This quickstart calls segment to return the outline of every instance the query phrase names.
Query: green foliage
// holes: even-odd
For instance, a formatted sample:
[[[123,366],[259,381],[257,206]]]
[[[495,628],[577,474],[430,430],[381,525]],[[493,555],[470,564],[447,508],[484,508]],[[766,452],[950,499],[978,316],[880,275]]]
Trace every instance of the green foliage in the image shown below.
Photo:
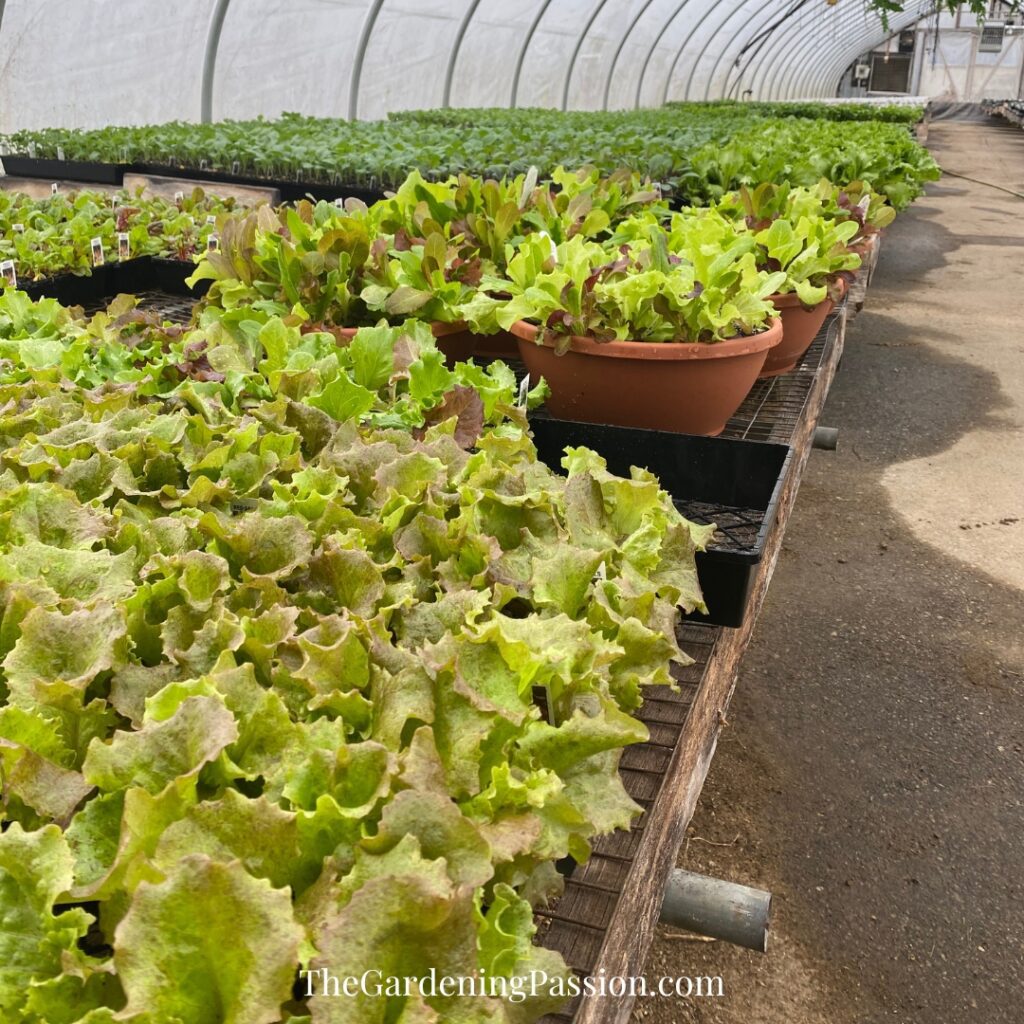
[[[122,190],[112,194],[89,190],[61,193],[39,200],[17,192],[0,192],[0,260],[13,259],[19,281],[35,280],[61,273],[89,274],[93,264],[92,239],[100,237],[107,263],[119,258],[119,234],[127,234],[130,257],[151,255],[187,260],[206,249],[207,238],[218,229],[207,219],[220,217],[234,209],[235,201],[206,195],[199,187],[176,203],[158,196],[143,196],[141,187],[134,193]]]
[[[615,478],[593,452],[569,450],[561,475],[538,463],[507,367],[444,366],[425,324],[363,329],[346,347],[255,307],[211,308],[185,333],[135,315],[127,298],[89,320],[10,291],[0,297],[0,746],[5,778],[0,878],[8,924],[0,1002],[11,1024],[77,1024],[333,1020],[340,1000],[290,998],[299,968],[329,966],[333,973],[522,974],[541,967],[557,979],[567,970],[557,955],[534,947],[531,900],[552,892],[552,862],[569,854],[584,860],[593,836],[629,825],[638,813],[615,770],[622,748],[647,737],[634,712],[648,683],[668,683],[678,607],[702,608],[693,559],[711,531],[685,522],[648,472]],[[358,1019],[535,1019],[554,1007],[545,995],[518,1007],[493,997],[360,1002]]]
[[[568,346],[570,336],[580,335],[602,340],[713,342],[765,329],[775,310],[765,299],[782,285],[786,275],[762,272],[755,263],[755,238],[741,225],[709,211],[704,216],[689,219],[690,233],[667,236],[652,212],[623,223],[607,247],[578,236],[556,247],[550,239],[536,234],[520,246],[509,261],[506,278],[484,278],[478,298],[463,308],[467,321],[485,332],[493,322],[506,329],[519,319],[537,323],[560,352]]]
[[[156,126],[15,133],[0,140],[11,150],[53,157],[59,145],[69,159],[125,160],[222,171],[316,183],[377,189],[398,188],[412,170],[435,182],[459,174],[498,179],[527,175],[534,166],[542,178],[549,178],[557,167],[592,167],[605,176],[624,168],[661,183],[682,201],[701,202],[741,185],[770,181],[813,186],[823,175],[838,184],[863,178],[887,195],[889,186],[904,185],[910,190],[893,198],[899,209],[934,172],[934,164],[909,136],[905,122],[884,123],[878,119],[835,122],[837,107],[823,107],[818,120],[805,118],[818,112],[814,106],[782,107],[727,102],[677,105],[633,111],[561,111],[541,109],[446,109],[393,113],[387,121],[369,122],[311,118],[289,113],[274,121],[220,122],[209,125],[176,122]],[[722,150],[725,160],[713,159]]]

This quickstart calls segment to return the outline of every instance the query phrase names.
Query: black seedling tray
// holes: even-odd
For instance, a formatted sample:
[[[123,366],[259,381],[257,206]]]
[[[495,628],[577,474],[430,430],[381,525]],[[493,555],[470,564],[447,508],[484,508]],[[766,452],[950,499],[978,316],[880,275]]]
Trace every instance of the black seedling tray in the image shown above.
[[[193,290],[185,283],[196,267],[190,262],[145,256],[122,262],[115,262],[92,268],[87,275],[62,274],[32,282],[19,283],[19,287],[34,299],[51,296],[66,306],[78,305],[97,308],[105,304],[107,300],[121,293],[134,294],[154,292],[197,299],[206,293],[211,283],[209,280],[199,281]]]
[[[172,295],[198,298],[206,294],[212,282],[208,280],[199,281],[194,288],[189,288],[185,281],[196,270],[196,265],[190,261],[145,256],[117,265],[115,293],[136,293],[156,291]]]
[[[88,274],[80,275],[65,273],[30,282],[19,282],[18,287],[35,300],[45,297],[57,299],[64,306],[93,305],[104,297],[118,293],[114,281],[116,264],[106,264],[99,267],[93,267]]]
[[[688,618],[734,628],[744,623],[748,601],[769,532],[776,519],[780,497],[792,463],[793,453],[789,445],[660,432],[536,417],[530,420],[539,459],[558,472],[565,446],[586,446],[604,457],[611,472],[628,477],[632,465],[648,469],[657,476],[679,511],[687,518],[699,524],[716,523],[719,528],[707,550],[697,555],[698,577],[709,614],[694,613]]]
[[[350,185],[335,185],[323,183],[305,183],[292,180],[267,178],[189,167],[144,163],[131,165],[132,172],[146,175],[194,180],[201,186],[205,182],[278,190],[282,202],[294,202],[310,196],[315,200],[333,201],[338,198],[357,198],[368,204],[384,198],[384,190]]]
[[[112,164],[99,162],[33,158],[26,155],[13,154],[0,157],[6,174],[52,181],[71,180],[88,183],[121,186],[126,168],[125,164]]]

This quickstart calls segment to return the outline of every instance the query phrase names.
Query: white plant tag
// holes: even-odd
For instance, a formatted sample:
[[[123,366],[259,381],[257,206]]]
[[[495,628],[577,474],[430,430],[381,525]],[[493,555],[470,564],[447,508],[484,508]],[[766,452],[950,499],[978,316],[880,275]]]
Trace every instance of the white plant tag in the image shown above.
[[[206,217],[206,223],[211,226],[216,225],[216,216],[211,214]]]
[[[105,264],[105,255],[103,249],[102,239],[98,236],[93,238],[90,242],[92,254],[92,260],[93,266],[100,266]]]
[[[607,570],[606,563],[603,559],[596,569],[593,578],[593,582],[599,582],[607,579]]]
[[[12,230],[16,233],[23,233],[25,229],[23,223],[17,223],[12,225]]]
[[[118,257],[120,261],[126,261],[130,259],[130,238],[128,232],[122,232],[117,234],[118,248]]]
[[[335,206],[339,208],[343,210],[345,201],[343,197],[338,197],[333,201]]]
[[[180,190],[175,192],[174,197],[175,203],[180,205],[184,199],[184,192]]]
[[[231,170],[233,175],[238,175],[240,170],[240,164],[237,160],[232,162]]]
[[[219,250],[219,241],[216,234],[212,234],[208,237],[207,244],[207,251],[211,252]]]
[[[15,264],[11,258],[0,262],[0,272],[7,286],[13,288],[17,288],[17,278]]]
[[[28,151],[28,156],[33,159],[37,158],[36,157],[36,146],[34,142],[30,142],[27,147]]]
[[[527,404],[527,400],[530,387],[530,375],[528,372],[521,381],[518,390],[517,403],[520,408],[525,408]]]
[[[65,161],[65,154],[62,146],[58,145],[56,150],[57,156],[57,161]]]
[[[55,181],[51,185],[51,195],[56,196],[59,191],[58,185]]]

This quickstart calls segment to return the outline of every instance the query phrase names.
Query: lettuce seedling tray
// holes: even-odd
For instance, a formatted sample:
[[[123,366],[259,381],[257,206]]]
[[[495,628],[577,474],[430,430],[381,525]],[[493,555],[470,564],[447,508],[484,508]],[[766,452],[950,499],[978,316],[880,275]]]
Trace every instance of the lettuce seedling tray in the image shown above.
[[[35,300],[44,297],[55,298],[64,305],[97,308],[105,305],[108,300],[121,293],[136,294],[147,292],[157,292],[196,299],[205,294],[211,284],[209,280],[200,281],[190,289],[185,280],[196,270],[192,262],[145,256],[121,262],[113,262],[90,268],[89,273],[80,275],[65,273],[29,282],[19,282],[19,287]]]
[[[647,469],[656,475],[682,515],[699,524],[715,523],[718,528],[707,550],[696,555],[698,575],[708,614],[693,613],[688,618],[728,627],[740,627],[745,620],[751,590],[765,551],[767,537],[776,520],[782,491],[793,462],[793,448],[785,444],[699,436],[560,420],[535,415],[530,421],[539,458],[552,469],[559,470],[565,446],[585,446],[602,455],[611,472],[628,477],[631,465]]]
[[[307,182],[285,179],[269,178],[191,167],[145,163],[131,165],[132,172],[151,176],[179,178],[200,183],[217,183],[256,188],[278,190],[281,202],[294,202],[311,196],[314,200],[333,201],[338,198],[354,197],[368,204],[384,198],[384,190],[359,186],[318,182]]]

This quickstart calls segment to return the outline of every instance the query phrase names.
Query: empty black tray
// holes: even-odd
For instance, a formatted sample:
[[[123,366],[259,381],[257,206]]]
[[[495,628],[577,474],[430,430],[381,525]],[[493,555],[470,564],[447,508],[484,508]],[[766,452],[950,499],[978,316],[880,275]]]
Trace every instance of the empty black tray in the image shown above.
[[[542,418],[530,420],[540,460],[558,471],[565,446],[586,446],[604,457],[611,472],[627,477],[633,464],[655,473],[681,513],[696,524],[716,523],[719,528],[707,550],[697,555],[698,576],[709,614],[692,614],[690,618],[732,628],[743,624],[755,575],[763,556],[767,536],[777,516],[779,499],[793,459],[789,445],[698,436]]]
[[[42,179],[51,181],[70,180],[86,183],[122,186],[125,169],[125,165],[88,161],[62,160],[47,158],[35,158],[19,154],[13,154],[0,157],[7,175]]]

